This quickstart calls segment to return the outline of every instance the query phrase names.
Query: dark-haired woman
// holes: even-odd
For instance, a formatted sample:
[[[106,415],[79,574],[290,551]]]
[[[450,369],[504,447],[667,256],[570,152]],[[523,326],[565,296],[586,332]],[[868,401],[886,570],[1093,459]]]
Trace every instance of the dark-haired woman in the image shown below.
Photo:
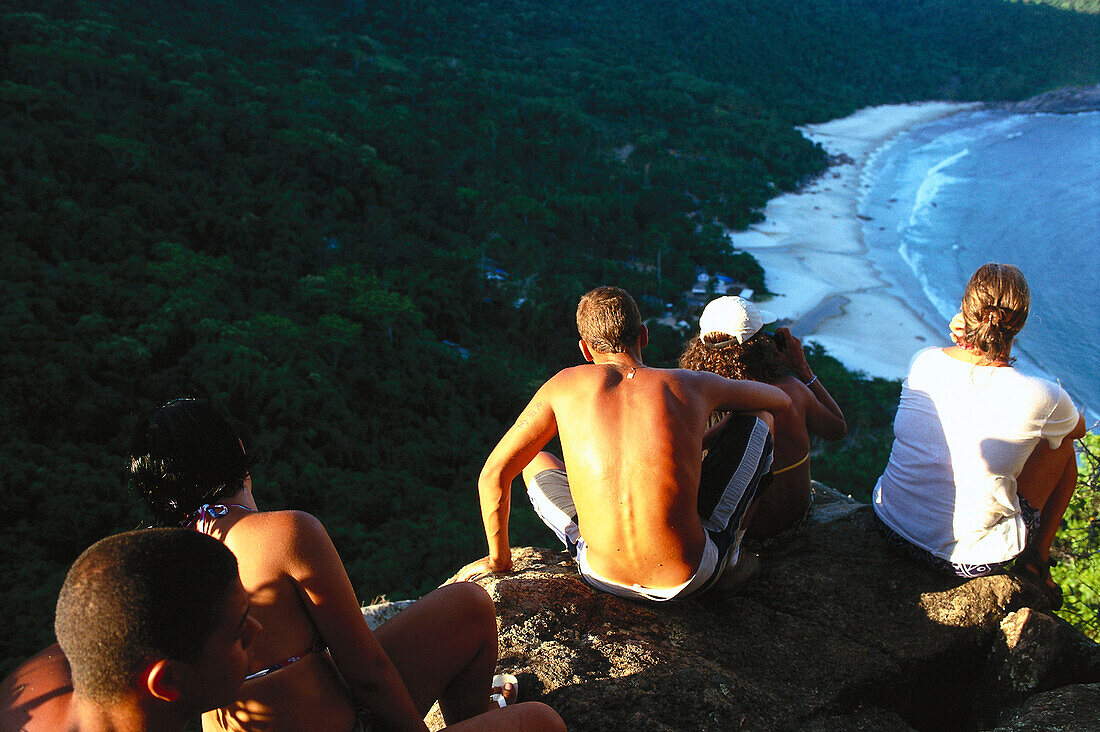
[[[372,632],[366,624],[346,571],[325,529],[313,515],[297,511],[259,511],[252,495],[251,461],[237,435],[224,418],[205,401],[182,398],[163,406],[137,427],[131,451],[131,478],[134,489],[161,524],[188,526],[221,540],[237,557],[242,584],[250,595],[250,613],[268,629],[255,644],[252,666],[234,705],[203,714],[203,730],[350,730],[373,723],[378,729],[425,730],[422,717],[437,698],[447,723],[460,722],[455,729],[564,729],[555,712],[540,704],[518,704],[486,713],[497,656],[496,622],[492,601],[479,586],[463,582],[436,590]]]
[[[809,514],[811,495],[809,456],[811,434],[830,440],[841,439],[846,433],[846,423],[842,411],[808,365],[800,341],[785,328],[778,328],[774,336],[764,330],[765,325],[774,322],[776,316],[758,309],[754,303],[736,296],[725,296],[709,302],[700,318],[700,334],[687,344],[678,364],[683,368],[712,372],[733,379],[751,380],[771,384],[783,390],[791,399],[791,408],[775,415],[773,442],[774,449],[773,482],[757,499],[746,537],[750,539],[764,539],[795,527]]]
[[[989,263],[977,269],[965,288],[960,315],[953,321],[954,347],[925,349],[916,354],[906,377],[894,426],[895,439],[887,467],[877,483],[873,497],[874,511],[888,537],[940,569],[965,578],[1002,572],[1014,558],[1017,575],[1037,581],[1055,610],[1061,605],[1061,591],[1049,574],[1049,549],[1076,484],[1077,466],[1072,441],[1085,433],[1085,420],[1064,390],[1055,383],[1021,373],[1011,365],[1011,345],[1028,317],[1030,297],[1026,280],[1015,266]]]

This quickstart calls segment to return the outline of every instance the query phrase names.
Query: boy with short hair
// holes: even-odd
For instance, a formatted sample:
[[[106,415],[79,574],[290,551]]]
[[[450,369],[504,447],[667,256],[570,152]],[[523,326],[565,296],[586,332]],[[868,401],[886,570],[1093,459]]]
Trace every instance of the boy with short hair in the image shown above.
[[[150,529],[107,537],[88,548],[70,568],[57,602],[55,629],[59,642],[28,661],[0,685],[0,728],[33,730],[180,730],[205,711],[233,701],[251,660],[250,646],[261,626],[249,614],[248,598],[240,582],[234,555],[216,539],[186,529]]]

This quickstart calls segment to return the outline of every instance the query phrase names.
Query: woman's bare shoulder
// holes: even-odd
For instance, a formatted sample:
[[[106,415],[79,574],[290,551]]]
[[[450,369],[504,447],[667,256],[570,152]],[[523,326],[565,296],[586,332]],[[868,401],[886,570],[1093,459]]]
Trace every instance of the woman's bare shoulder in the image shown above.
[[[261,511],[247,515],[237,522],[235,527],[249,532],[256,531],[298,533],[302,532],[309,533],[324,532],[323,526],[317,517],[305,511],[285,509],[285,510]]]
[[[239,521],[225,538],[225,543],[239,558],[246,557],[248,562],[276,569],[280,572],[297,573],[294,568],[313,564],[320,565],[336,555],[331,539],[320,521],[310,513],[294,510],[280,510],[259,512],[248,516]]]

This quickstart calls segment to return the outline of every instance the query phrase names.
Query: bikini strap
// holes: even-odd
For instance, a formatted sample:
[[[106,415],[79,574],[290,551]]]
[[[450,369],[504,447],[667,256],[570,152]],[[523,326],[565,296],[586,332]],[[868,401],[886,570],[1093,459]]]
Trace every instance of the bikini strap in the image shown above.
[[[186,528],[193,526],[202,533],[206,533],[206,530],[215,519],[225,516],[230,508],[240,508],[252,513],[253,509],[239,504],[204,504],[192,514],[190,514],[182,525]]]
[[[299,655],[293,656],[280,663],[276,663],[264,669],[245,676],[245,681],[261,678],[273,672],[289,666],[304,658],[312,653],[328,650],[322,639],[318,638]]]
[[[793,469],[799,466],[808,461],[809,457],[809,452],[803,458],[795,463],[780,469],[773,471],[773,477]]]

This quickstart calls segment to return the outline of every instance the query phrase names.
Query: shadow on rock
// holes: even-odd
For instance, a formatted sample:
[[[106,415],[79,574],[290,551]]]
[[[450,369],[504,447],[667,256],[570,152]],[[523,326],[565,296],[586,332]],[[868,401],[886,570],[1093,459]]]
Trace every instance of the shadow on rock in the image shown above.
[[[803,535],[762,555],[762,576],[739,588],[719,586],[701,598],[665,605],[640,604],[594,592],[579,580],[571,559],[563,553],[525,547],[513,551],[514,572],[480,580],[496,601],[500,627],[500,666],[519,675],[524,698],[542,700],[557,709],[571,730],[864,729],[968,730],[995,727],[999,718],[1020,712],[1036,692],[1100,681],[1100,648],[1048,612],[1041,598],[1006,575],[963,581],[945,577],[890,549],[873,528],[870,510],[817,485],[827,501]]]

